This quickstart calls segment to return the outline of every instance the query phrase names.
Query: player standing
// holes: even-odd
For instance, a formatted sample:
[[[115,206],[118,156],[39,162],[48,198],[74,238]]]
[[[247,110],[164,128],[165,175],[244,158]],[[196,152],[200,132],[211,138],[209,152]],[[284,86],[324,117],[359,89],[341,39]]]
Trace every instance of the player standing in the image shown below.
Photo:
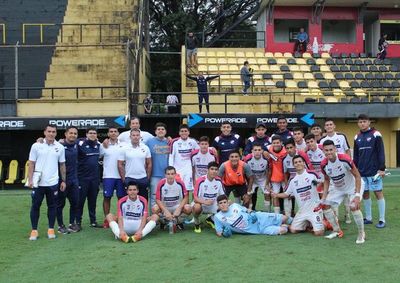
[[[193,174],[193,180],[196,184],[197,179],[207,174],[208,170],[208,166],[210,162],[214,162],[218,163],[218,159],[216,150],[209,146],[209,139],[206,135],[199,138],[199,145],[200,149],[196,149],[192,151],[191,155],[191,159]]]
[[[252,148],[254,143],[262,145],[262,150],[266,151],[269,144],[270,146],[270,138],[266,133],[267,128],[265,124],[263,123],[257,123],[256,125],[255,132],[256,134],[248,138],[245,147],[243,154],[245,156],[249,154],[251,154]]]
[[[307,151],[306,153],[313,167],[315,172],[318,174],[319,178],[323,179],[323,175],[321,169],[321,163],[324,158],[325,160],[325,155],[323,151],[322,145],[317,144],[316,138],[315,138],[314,134],[308,134],[305,138],[305,139],[307,146]],[[323,190],[323,184],[319,184],[317,188],[318,193],[322,194]]]
[[[195,227],[194,232],[201,233],[200,220],[199,218],[200,214],[209,214],[205,221],[208,224],[213,228],[215,228],[213,219],[213,215],[217,212],[218,205],[216,200],[218,196],[224,194],[224,188],[221,180],[218,176],[218,170],[219,168],[217,162],[209,162],[208,167],[207,174],[202,176],[198,178],[195,185],[194,194],[194,202],[192,205]]]
[[[277,128],[278,128],[271,137],[271,144],[272,142],[272,137],[277,135],[281,137],[281,141],[284,143],[287,140],[291,138],[293,138],[293,133],[289,130],[287,129],[288,123],[285,117],[283,116],[279,116],[277,120]]]
[[[134,117],[130,119],[130,130],[122,132],[119,136],[118,138],[120,142],[128,144],[131,140],[130,139],[131,130],[134,129],[139,130],[141,139],[140,141],[144,143],[147,143],[148,140],[153,137],[153,135],[146,131],[144,131],[140,130],[140,120],[138,117]]]
[[[306,147],[306,143],[304,139],[304,132],[302,128],[298,127],[297,127],[293,129],[293,138],[295,142],[296,149],[301,151],[305,151],[307,146]]]
[[[311,134],[313,134],[317,143],[317,144],[321,144],[320,142],[321,140],[324,136],[322,128],[319,124],[316,123],[312,125],[310,130],[311,132]]]
[[[325,238],[331,239],[344,236],[341,230],[335,214],[331,208],[331,206],[339,206],[347,194],[351,202],[351,210],[353,217],[358,229],[358,236],[356,242],[357,244],[361,244],[365,242],[365,237],[363,217],[360,207],[360,203],[363,192],[363,186],[360,174],[350,157],[345,154],[336,154],[337,150],[333,141],[328,140],[323,143],[323,149],[326,157],[321,164],[321,168],[324,175],[324,192],[321,200],[323,204],[324,215],[332,226],[333,232]],[[332,184],[330,187],[330,180],[332,180]]]
[[[228,122],[223,122],[220,128],[221,132],[221,135],[216,137],[215,138],[212,144],[212,145],[218,152],[219,159],[221,164],[227,161],[231,152],[239,150],[242,142],[240,136],[237,134],[232,133],[232,125]]]
[[[364,207],[366,216],[364,220],[364,224],[372,224],[371,200],[368,192],[373,191],[377,199],[379,215],[379,221],[376,225],[377,228],[385,228],[385,201],[383,193],[383,184],[382,179],[385,175],[385,158],[384,145],[381,133],[375,129],[370,127],[370,120],[368,116],[364,114],[358,115],[358,125],[360,132],[355,136],[354,145],[354,162],[356,165],[365,184],[364,195],[363,194]],[[377,173],[380,177],[374,178],[374,177]]]

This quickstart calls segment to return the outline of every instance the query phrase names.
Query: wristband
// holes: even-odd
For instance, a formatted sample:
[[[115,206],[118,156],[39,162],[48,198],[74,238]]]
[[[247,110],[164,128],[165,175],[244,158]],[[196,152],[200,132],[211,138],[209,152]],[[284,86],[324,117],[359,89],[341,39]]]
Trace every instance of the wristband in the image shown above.
[[[361,193],[355,193],[355,197],[359,197],[361,200]]]

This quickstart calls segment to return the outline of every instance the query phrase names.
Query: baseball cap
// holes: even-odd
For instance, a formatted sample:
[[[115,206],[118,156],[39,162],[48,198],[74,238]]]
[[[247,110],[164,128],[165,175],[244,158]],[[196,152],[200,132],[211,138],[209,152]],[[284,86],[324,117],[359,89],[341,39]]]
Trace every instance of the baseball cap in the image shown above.
[[[256,128],[263,127],[266,129],[267,128],[265,124],[260,122],[256,124]]]

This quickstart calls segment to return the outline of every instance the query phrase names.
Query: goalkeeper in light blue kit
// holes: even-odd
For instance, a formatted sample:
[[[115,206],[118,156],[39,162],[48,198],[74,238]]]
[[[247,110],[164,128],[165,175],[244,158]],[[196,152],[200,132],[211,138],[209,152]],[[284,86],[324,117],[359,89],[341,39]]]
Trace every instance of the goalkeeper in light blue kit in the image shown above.
[[[219,236],[230,237],[232,233],[249,234],[280,235],[286,234],[288,230],[288,224],[292,219],[284,215],[280,214],[260,212],[254,212],[236,203],[230,204],[226,195],[220,195],[217,199],[219,212],[214,217],[216,234]]]

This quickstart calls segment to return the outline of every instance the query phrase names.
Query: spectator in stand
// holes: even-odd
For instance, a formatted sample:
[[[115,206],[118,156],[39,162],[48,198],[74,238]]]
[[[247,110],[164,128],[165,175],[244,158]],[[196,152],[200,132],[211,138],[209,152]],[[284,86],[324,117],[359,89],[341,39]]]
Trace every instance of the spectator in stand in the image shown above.
[[[249,67],[249,62],[247,61],[245,61],[243,66],[240,71],[241,79],[243,85],[243,89],[242,91],[243,95],[247,95],[247,92],[251,85],[251,79],[252,75],[251,70]]]
[[[295,41],[294,52],[305,52],[307,49],[308,38],[308,34],[305,32],[304,28],[300,28],[300,32],[298,33]]]
[[[188,67],[196,67],[197,65],[197,50],[199,43],[197,37],[194,36],[193,32],[189,32],[187,37],[186,39],[187,59],[187,63]]]
[[[165,109],[167,113],[177,113],[179,112],[178,109],[179,100],[177,96],[173,94],[171,94],[167,96],[166,100]]]
[[[199,113],[203,112],[202,111],[202,103],[204,99],[204,102],[205,100],[207,113],[210,113],[209,108],[209,95],[207,86],[207,82],[219,77],[219,75],[205,77],[201,71],[200,70],[197,77],[193,76],[186,75],[187,78],[191,80],[196,81],[198,91],[199,109]]]
[[[151,98],[151,94],[149,93],[145,99],[143,101],[143,105],[145,114],[151,114],[153,105],[153,99]]]
[[[383,60],[385,59],[387,54],[387,50],[389,43],[387,41],[387,34],[384,34],[380,39],[378,43],[378,48],[379,52],[377,58]]]

